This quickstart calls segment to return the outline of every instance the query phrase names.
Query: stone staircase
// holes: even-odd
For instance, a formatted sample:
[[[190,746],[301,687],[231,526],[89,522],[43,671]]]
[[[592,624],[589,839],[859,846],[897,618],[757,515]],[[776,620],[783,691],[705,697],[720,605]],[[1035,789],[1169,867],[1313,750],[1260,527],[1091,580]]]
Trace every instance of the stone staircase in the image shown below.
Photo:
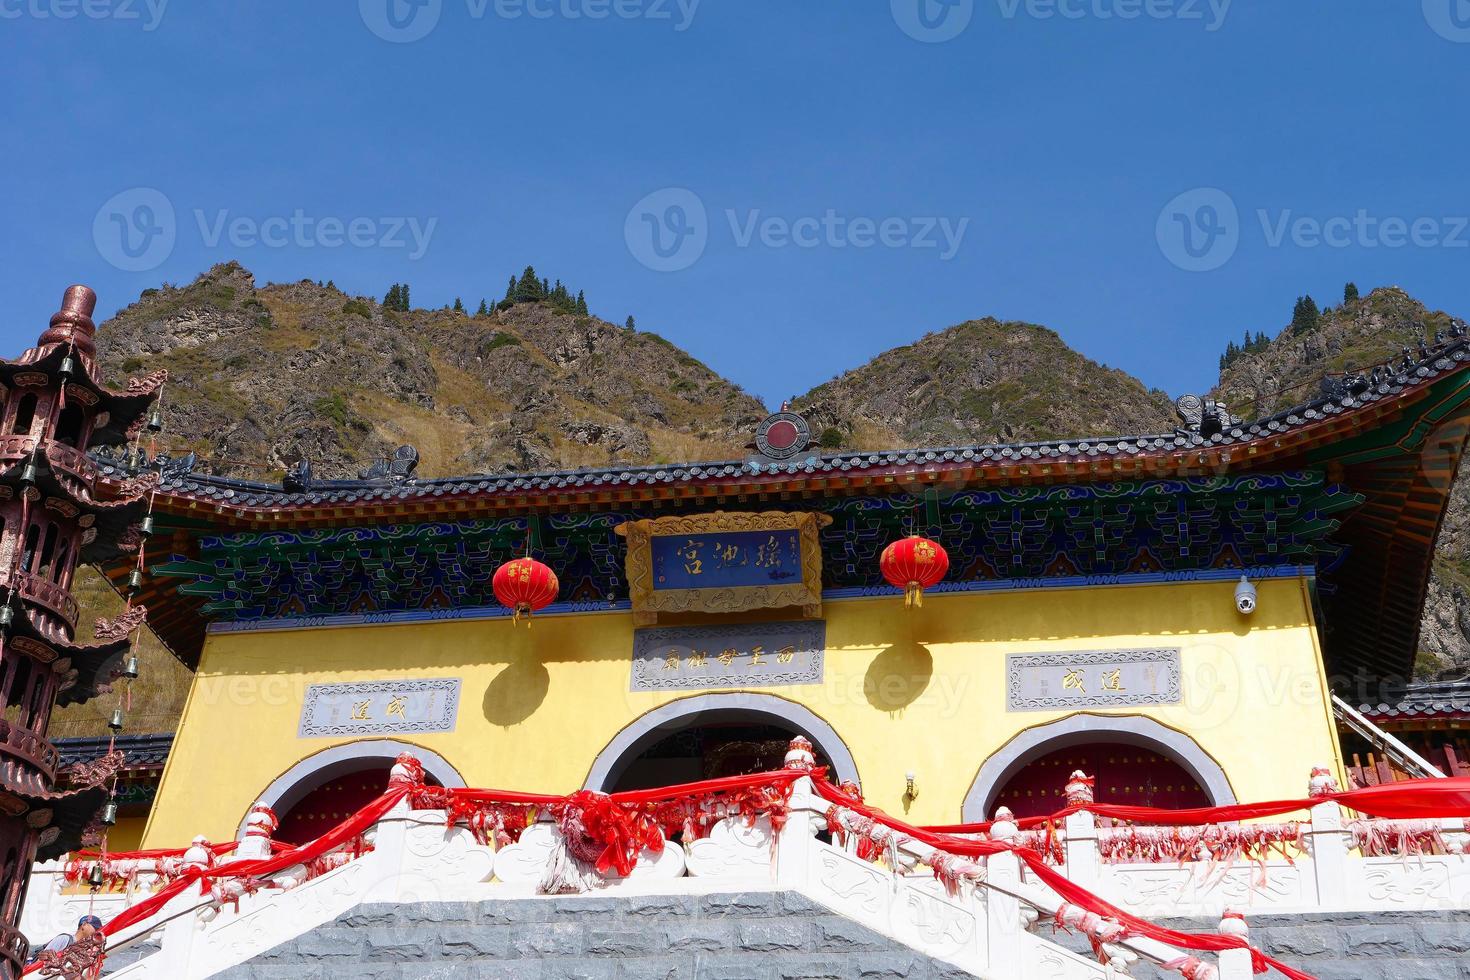
[[[364,905],[219,975],[224,980],[308,980],[345,977],[366,980],[452,980],[459,978],[513,978],[517,980],[590,980],[687,978],[691,980],[939,980],[962,980],[973,975],[925,956],[847,919],[793,891],[635,897],[582,896],[447,903]]]

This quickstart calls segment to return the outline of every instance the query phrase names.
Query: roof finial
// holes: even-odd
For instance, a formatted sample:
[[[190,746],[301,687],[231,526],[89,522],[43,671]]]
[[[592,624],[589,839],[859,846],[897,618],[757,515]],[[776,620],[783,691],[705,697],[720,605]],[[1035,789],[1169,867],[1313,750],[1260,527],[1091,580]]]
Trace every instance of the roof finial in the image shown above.
[[[96,295],[89,287],[82,285],[71,285],[65,292],[60,310],[51,317],[48,330],[42,334],[38,345],[71,343],[82,354],[90,356],[96,352],[93,337],[96,329],[92,317],[96,302]]]

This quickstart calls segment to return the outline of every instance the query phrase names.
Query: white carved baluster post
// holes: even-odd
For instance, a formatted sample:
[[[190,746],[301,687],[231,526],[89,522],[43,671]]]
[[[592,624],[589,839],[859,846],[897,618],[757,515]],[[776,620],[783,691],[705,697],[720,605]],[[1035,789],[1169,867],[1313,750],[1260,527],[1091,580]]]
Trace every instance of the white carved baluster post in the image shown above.
[[[1021,886],[1019,858],[1012,852],[993,854],[986,859],[987,877],[986,911],[987,957],[990,971],[997,976],[1020,976],[1024,970],[1024,954],[1023,923],[1020,902],[1010,894]],[[989,836],[996,841],[1014,841],[1020,832],[1009,808],[1002,807],[996,811]]]
[[[792,807],[777,840],[775,873],[778,885],[789,888],[799,888],[806,883],[810,864],[810,844],[818,830],[814,814],[807,809]],[[811,743],[806,738],[799,736],[791,740],[789,751],[785,757],[785,768],[810,773],[815,767],[815,758]],[[792,782],[792,797],[814,795],[814,789],[810,775],[805,775]]]
[[[1096,817],[1089,811],[1084,810],[1068,815],[1064,820],[1066,861],[1063,871],[1073,882],[1094,891],[1101,880],[1101,870]],[[1094,804],[1094,779],[1078,770],[1072,773],[1065,786],[1065,795],[1068,806]]]
[[[1219,980],[1253,980],[1254,975],[1250,950],[1245,948],[1222,951],[1219,955]],[[1236,937],[1248,941],[1249,931],[1243,915],[1236,911],[1227,910],[1224,914],[1218,930],[1223,935]]]
[[[273,835],[279,826],[278,817],[271,808],[263,804],[256,804],[251,810],[246,819],[243,833],[240,844],[234,853],[236,860],[257,860],[271,857]]]
[[[189,966],[194,954],[194,945],[201,933],[205,917],[196,912],[177,915],[166,922],[161,939],[160,951],[156,957],[159,976],[186,977],[190,975]],[[201,835],[194,838],[182,858],[182,868],[208,869],[213,863],[214,855],[206,837]],[[191,888],[164,907],[159,914],[167,915],[174,906],[186,906],[199,898],[195,888]]]
[[[397,901],[403,882],[411,878],[415,870],[407,865],[412,859],[408,846],[409,820],[412,810],[410,799],[406,796],[383,817],[377,825],[371,857],[381,870],[382,878],[372,886],[373,901]],[[424,772],[421,762],[409,752],[399,754],[390,770],[388,789],[419,786],[424,784]]]
[[[1313,807],[1311,811],[1311,828],[1309,833],[1317,893],[1315,905],[1320,909],[1339,907],[1350,901],[1348,875],[1349,833],[1344,827],[1341,807],[1334,801],[1328,800]],[[1327,767],[1315,767],[1312,772],[1308,794],[1315,800],[1339,790]]]

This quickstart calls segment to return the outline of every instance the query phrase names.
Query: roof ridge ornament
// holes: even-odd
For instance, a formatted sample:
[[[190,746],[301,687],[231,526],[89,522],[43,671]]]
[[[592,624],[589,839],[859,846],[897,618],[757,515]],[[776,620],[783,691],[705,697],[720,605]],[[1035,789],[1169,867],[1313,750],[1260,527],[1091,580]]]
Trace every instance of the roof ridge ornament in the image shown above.
[[[1176,411],[1184,425],[1185,431],[1207,437],[1241,424],[1243,420],[1229,412],[1224,403],[1212,400],[1193,394],[1188,394],[1178,398],[1175,404]]]
[[[398,447],[390,458],[376,460],[366,469],[359,472],[359,479],[368,482],[390,484],[404,483],[412,477],[420,461],[419,453],[414,446],[405,444]]]
[[[754,447],[760,455],[747,460],[758,473],[761,465],[773,462],[779,463],[792,461],[801,462],[818,454],[808,451],[812,443],[810,427],[803,416],[791,410],[790,400],[782,403],[781,410],[766,417],[757,427],[755,434]]]

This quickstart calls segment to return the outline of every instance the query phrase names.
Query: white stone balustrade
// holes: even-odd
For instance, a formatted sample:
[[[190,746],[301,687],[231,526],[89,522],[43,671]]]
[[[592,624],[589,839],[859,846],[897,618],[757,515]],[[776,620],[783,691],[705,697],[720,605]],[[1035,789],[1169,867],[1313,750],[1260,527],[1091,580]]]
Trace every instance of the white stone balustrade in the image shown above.
[[[1101,978],[1123,976],[1139,958],[1160,964],[1180,959],[1185,953],[1148,939],[1130,938],[1100,943],[1107,964],[1066,950],[1052,938],[1052,922],[1080,918],[1009,853],[971,862],[953,893],[932,875],[936,852],[922,843],[892,835],[875,862],[858,857],[854,843],[838,846],[820,841],[829,808],[804,776],[795,782],[784,828],[777,834],[768,819],[725,818],[704,839],[644,853],[630,876],[600,883],[606,894],[670,895],[759,890],[793,890],[902,944],[981,976],[1001,978]],[[539,823],[499,850],[478,844],[465,826],[448,827],[441,811],[413,811],[403,802],[369,831],[374,848],[360,857],[342,856],[314,879],[299,865],[272,877],[276,887],[252,894],[225,887],[205,896],[190,888],[150,921],[113,938],[119,947],[152,938],[162,949],[113,975],[119,978],[210,976],[366,904],[522,898],[531,902],[560,835],[554,823]],[[1303,835],[1309,853],[1294,858],[1222,866],[1211,862],[1115,863],[1102,860],[1098,843],[1107,833],[1087,811],[1069,815],[1061,831],[1065,860],[1057,870],[1096,895],[1143,918],[1207,918],[1228,934],[1244,935],[1246,914],[1463,908],[1470,891],[1470,864],[1463,821],[1444,821],[1446,855],[1365,857],[1354,847],[1353,826],[1334,802],[1315,806]],[[24,927],[34,942],[68,929],[88,910],[109,919],[162,880],[145,872],[126,894],[62,894],[60,863],[37,869]],[[268,855],[274,817],[253,814],[235,861]],[[1251,975],[1248,953],[1227,952],[1217,957],[1220,980],[1247,980]],[[1015,838],[1015,824],[1002,819],[992,826],[992,838]],[[798,750],[792,768],[806,768]]]

